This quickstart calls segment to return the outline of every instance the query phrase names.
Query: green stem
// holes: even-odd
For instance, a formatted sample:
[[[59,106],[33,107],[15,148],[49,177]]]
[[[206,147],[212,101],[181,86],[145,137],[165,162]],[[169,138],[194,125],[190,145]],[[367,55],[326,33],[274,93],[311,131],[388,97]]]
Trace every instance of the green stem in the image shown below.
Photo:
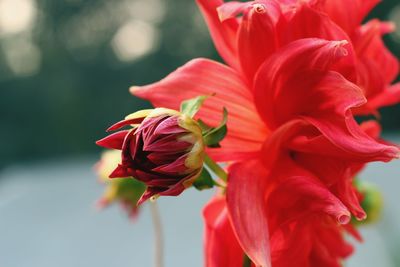
[[[205,163],[209,168],[211,170],[220,178],[225,182],[227,182],[228,175],[227,174],[223,168],[218,164],[211,159],[208,155],[205,155],[204,161]]]
[[[251,267],[251,263],[252,263],[249,257],[245,254],[244,256],[243,263],[243,267]]]
[[[163,233],[161,220],[159,211],[158,206],[155,200],[154,201],[150,201],[150,207],[151,211],[154,230],[154,243],[155,241],[154,248],[154,267],[163,267]]]

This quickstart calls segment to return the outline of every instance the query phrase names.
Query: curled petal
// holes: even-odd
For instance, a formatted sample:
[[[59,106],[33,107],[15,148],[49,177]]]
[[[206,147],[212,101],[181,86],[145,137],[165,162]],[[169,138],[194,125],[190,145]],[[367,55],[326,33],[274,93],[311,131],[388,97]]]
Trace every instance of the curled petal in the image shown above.
[[[352,172],[352,168],[357,164],[350,160],[343,160],[332,157],[324,157],[324,161],[319,161],[321,155],[306,153],[296,153],[295,159],[297,164],[298,164],[305,168],[323,182],[326,188],[329,188],[330,192],[329,192],[334,198],[339,199],[342,206],[346,207],[347,212],[337,216],[337,218],[340,218],[339,222],[343,220],[350,219],[349,213],[349,210],[357,219],[361,220],[365,219],[366,214],[360,205],[358,198],[356,196],[356,190],[353,184],[354,173]],[[323,203],[323,199],[318,202]]]
[[[278,47],[276,29],[281,12],[280,5],[273,1],[263,1],[249,6],[248,10],[244,13],[238,32],[238,54],[243,72],[245,73],[250,84],[253,80],[254,75],[264,60],[272,54]]]
[[[264,119],[271,128],[275,128],[296,117],[300,117],[317,128],[331,143],[353,156],[364,159],[388,161],[398,156],[399,150],[395,147],[384,145],[377,142],[364,133],[354,119],[351,109],[363,105],[366,100],[360,88],[348,81],[340,74],[329,70],[329,66],[344,53],[339,50],[342,43],[311,39],[306,39],[294,42],[278,52],[260,68],[255,86],[256,105]]]
[[[271,218],[275,218],[270,227],[275,228],[280,222],[294,220],[312,213],[324,213],[333,217],[338,223],[347,224],[350,220],[351,216],[349,211],[339,198],[330,191],[329,187],[325,185],[324,173],[315,173],[310,170],[305,168],[307,165],[303,166],[298,159],[298,153],[286,149],[281,146],[281,150],[271,151],[267,149],[268,153],[274,153],[279,154],[275,157],[269,157],[270,162],[264,166],[270,166],[271,170],[266,179],[269,189],[265,192],[271,192],[270,196],[266,196],[269,213],[272,214]],[[291,138],[289,137],[299,125],[292,124],[287,126],[286,130],[277,133],[287,137],[275,138],[270,143],[277,141],[286,142],[285,138]],[[341,179],[340,173],[335,173],[338,177],[335,179]],[[285,212],[280,213],[276,210],[285,210]],[[266,149],[272,146],[267,145]]]
[[[346,48],[348,55],[340,60],[334,69],[338,71],[347,78],[352,81],[356,81],[356,71],[355,67],[356,63],[356,57],[349,35],[329,18],[326,14],[311,6],[309,2],[304,1],[304,2],[299,3],[292,16],[289,18],[287,23],[282,23],[278,32],[280,40],[282,46],[302,38],[319,38],[327,40],[335,41],[345,40],[349,42]]]
[[[254,87],[255,93],[255,102],[261,116],[270,128],[275,128],[277,124],[276,120],[279,119],[279,113],[274,112],[275,107],[283,109],[289,106],[285,103],[276,103],[274,97],[281,93],[281,91],[288,90],[288,86],[284,87],[283,84],[291,79],[293,75],[298,75],[301,71],[318,69],[320,71],[326,70],[336,61],[347,54],[347,50],[343,47],[348,43],[345,41],[328,41],[320,39],[312,39],[307,38],[293,42],[281,49],[261,66],[257,74]],[[296,92],[296,97],[302,93]],[[309,88],[303,88],[303,92]]]
[[[395,158],[399,158],[400,156],[399,148],[392,146],[380,143],[372,138],[362,131],[350,112],[346,114],[345,119],[336,117],[329,117],[322,115],[318,117],[306,117],[305,119],[315,126],[325,136],[334,144],[357,158],[363,158],[368,161],[382,161],[387,162]]]

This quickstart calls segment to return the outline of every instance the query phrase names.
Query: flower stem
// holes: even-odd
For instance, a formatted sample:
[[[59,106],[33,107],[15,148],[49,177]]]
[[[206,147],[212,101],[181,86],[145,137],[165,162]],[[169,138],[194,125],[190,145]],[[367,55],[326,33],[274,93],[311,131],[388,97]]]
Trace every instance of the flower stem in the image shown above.
[[[154,267],[163,267],[163,242],[164,244],[163,237],[163,233],[161,220],[158,206],[156,201],[151,201],[150,203],[150,207],[151,211],[154,230],[154,243],[155,241],[154,248]]]
[[[249,257],[245,254],[244,256],[243,263],[243,267],[251,267],[251,261]]]
[[[227,182],[228,175],[227,174],[223,168],[218,164],[211,159],[208,155],[205,155],[204,161],[207,166],[221,179],[225,182]]]

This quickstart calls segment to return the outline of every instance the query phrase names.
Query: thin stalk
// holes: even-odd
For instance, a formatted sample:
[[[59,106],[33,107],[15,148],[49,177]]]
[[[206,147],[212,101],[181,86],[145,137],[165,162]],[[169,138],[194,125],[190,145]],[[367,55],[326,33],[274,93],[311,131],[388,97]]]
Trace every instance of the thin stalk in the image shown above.
[[[228,178],[227,174],[223,168],[218,164],[211,159],[207,154],[204,159],[205,164],[220,178],[225,182],[227,182],[227,178]]]
[[[153,224],[154,230],[154,267],[162,267],[164,266],[163,261],[164,256],[163,249],[164,243],[163,236],[163,232],[161,220],[158,206],[156,201],[154,200],[155,201],[150,201],[150,206]]]

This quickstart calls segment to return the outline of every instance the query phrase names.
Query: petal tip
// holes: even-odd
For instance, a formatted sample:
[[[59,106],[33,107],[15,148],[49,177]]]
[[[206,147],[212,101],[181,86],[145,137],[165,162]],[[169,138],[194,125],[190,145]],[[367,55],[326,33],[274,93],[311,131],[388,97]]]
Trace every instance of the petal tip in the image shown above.
[[[256,13],[263,14],[267,12],[267,9],[265,5],[261,3],[256,3],[252,5],[253,9]]]
[[[349,44],[349,41],[345,40],[341,40],[339,41],[335,41],[333,42],[335,47],[338,49],[336,50],[339,56],[348,56],[349,54],[348,50],[344,47]]]
[[[133,95],[136,95],[136,92],[139,91],[140,87],[138,86],[132,86],[129,88],[129,92]]]
[[[351,218],[350,214],[343,214],[339,216],[338,217],[337,219],[338,221],[341,225],[347,225],[349,222],[350,224]]]

